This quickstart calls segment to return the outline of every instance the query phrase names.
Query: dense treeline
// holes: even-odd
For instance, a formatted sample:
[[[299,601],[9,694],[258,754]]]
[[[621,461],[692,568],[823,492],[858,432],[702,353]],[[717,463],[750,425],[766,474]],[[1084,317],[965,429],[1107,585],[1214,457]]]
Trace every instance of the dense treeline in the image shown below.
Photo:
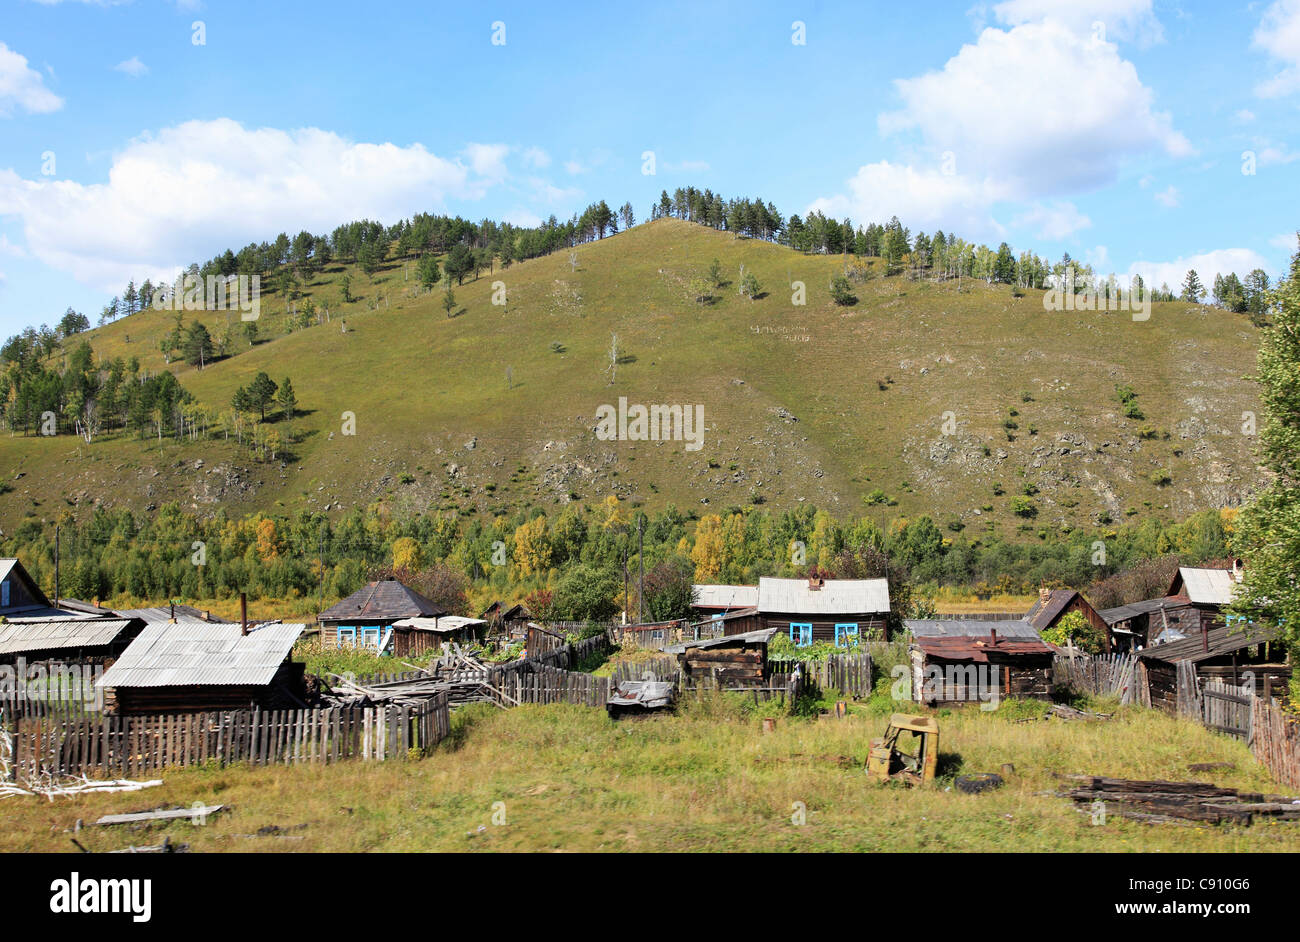
[[[840,577],[888,576],[895,587],[957,585],[983,594],[1031,592],[1043,584],[1085,586],[1147,560],[1176,555],[1188,564],[1225,557],[1232,513],[1207,511],[1175,524],[1152,519],[1115,529],[1045,536],[1039,543],[1011,543],[992,535],[976,540],[945,536],[931,518],[896,519],[883,527],[870,518],[840,519],[811,508],[774,512],[753,508],[691,518],[671,506],[653,515],[629,511],[612,498],[592,509],[573,503],[551,516],[540,509],[494,518],[433,514],[397,520],[380,508],[353,511],[334,521],[321,514],[201,518],[168,504],[149,516],[99,509],[78,521],[65,514],[60,533],[61,593],[70,597],[205,600],[230,598],[245,590],[254,598],[338,598],[359,588],[371,573],[395,569],[438,582],[463,582],[474,599],[497,597],[527,601],[536,615],[563,618],[609,618],[626,603],[635,613],[639,538],[644,548],[647,617],[675,616],[683,608],[682,585],[691,582],[754,583],[760,575],[802,576],[817,571]],[[17,555],[47,591],[53,587],[54,526],[30,518],[0,542],[2,555]],[[624,566],[629,574],[630,597],[623,598]]]

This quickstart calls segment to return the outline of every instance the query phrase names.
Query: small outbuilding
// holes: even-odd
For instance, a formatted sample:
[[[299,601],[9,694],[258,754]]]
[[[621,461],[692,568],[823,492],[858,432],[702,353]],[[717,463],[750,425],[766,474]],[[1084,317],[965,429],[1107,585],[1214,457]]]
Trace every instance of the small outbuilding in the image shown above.
[[[743,585],[708,584],[695,584],[693,588],[692,612],[697,619],[714,617],[740,610],[756,608],[758,604],[759,590],[757,586]]]
[[[709,684],[724,688],[747,687],[766,687],[769,676],[768,645],[778,629],[768,628],[743,634],[727,635],[720,638],[685,642],[665,648],[665,653],[677,655],[684,681],[689,685]]]
[[[452,615],[428,617],[413,617],[393,622],[390,642],[387,648],[380,649],[379,653],[403,657],[415,657],[438,650],[451,641],[464,643],[482,636],[487,630],[488,622],[484,620]]]
[[[1257,695],[1262,698],[1286,697],[1292,673],[1278,627],[1242,622],[1234,618],[1232,624],[1206,628],[1182,639],[1148,647],[1138,652],[1137,657],[1145,667],[1151,706],[1177,713],[1179,674],[1193,671],[1201,682],[1215,680],[1236,686],[1252,681]]]
[[[95,685],[105,693],[105,712],[132,715],[235,710],[254,708],[279,709],[305,706],[304,664],[290,660],[292,648],[306,626],[299,624],[268,623],[252,626],[187,621],[147,625]]]
[[[480,615],[480,619],[486,622],[490,633],[497,635],[506,635],[512,638],[522,638],[526,636],[528,624],[533,617],[523,605],[519,603],[509,606],[497,599]]]
[[[1054,684],[1053,665],[1056,649],[1037,638],[1009,637],[999,634],[998,623],[985,623],[986,635],[916,636],[910,648],[913,701],[930,705],[972,703],[996,703],[1008,696],[1050,700]]]

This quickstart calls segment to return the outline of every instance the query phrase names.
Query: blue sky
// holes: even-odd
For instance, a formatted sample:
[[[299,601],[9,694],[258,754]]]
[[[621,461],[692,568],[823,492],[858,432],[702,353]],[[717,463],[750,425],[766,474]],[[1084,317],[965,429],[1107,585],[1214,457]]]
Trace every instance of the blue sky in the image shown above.
[[[91,317],[132,278],[159,277],[230,247],[367,216],[389,222],[421,210],[531,222],[554,213],[564,218],[596,199],[631,203],[641,220],[660,190],[688,184],[773,201],[786,214],[816,207],[861,224],[898,214],[905,224],[1059,257],[1063,251],[1120,274],[1136,270],[1174,286],[1186,269],[1282,272],[1300,221],[1300,1],[1174,4],[1144,0],[1028,0],[912,6],[830,2],[593,4],[290,3],[4,0],[0,14],[0,335],[57,319],[69,304]],[[654,151],[655,174],[643,174],[643,152]]]

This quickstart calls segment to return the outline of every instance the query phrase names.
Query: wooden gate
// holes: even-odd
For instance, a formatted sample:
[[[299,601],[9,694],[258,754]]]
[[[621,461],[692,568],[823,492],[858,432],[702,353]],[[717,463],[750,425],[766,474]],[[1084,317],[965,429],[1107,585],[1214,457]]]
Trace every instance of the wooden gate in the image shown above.
[[[1253,693],[1250,688],[1240,688],[1214,681],[1204,683],[1202,691],[1203,723],[1209,728],[1249,742],[1252,726],[1252,707]]]

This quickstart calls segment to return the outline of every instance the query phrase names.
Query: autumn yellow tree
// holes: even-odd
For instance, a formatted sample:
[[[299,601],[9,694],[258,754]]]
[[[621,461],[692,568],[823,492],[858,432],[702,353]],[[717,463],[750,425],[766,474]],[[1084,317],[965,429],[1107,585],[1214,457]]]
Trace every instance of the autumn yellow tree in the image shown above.
[[[424,561],[422,548],[414,538],[407,536],[396,539],[392,546],[393,569],[404,569],[414,573],[423,568]]]
[[[545,572],[552,564],[552,545],[546,517],[540,515],[519,526],[514,532],[514,561],[520,575],[527,576]]]
[[[716,582],[719,578],[723,568],[725,552],[725,542],[722,519],[718,514],[707,514],[702,517],[697,525],[694,544],[691,550],[690,557],[695,566],[695,578],[697,582],[706,583]]]
[[[277,558],[280,550],[275,520],[268,517],[258,517],[256,524],[256,551],[259,559],[265,562]]]

